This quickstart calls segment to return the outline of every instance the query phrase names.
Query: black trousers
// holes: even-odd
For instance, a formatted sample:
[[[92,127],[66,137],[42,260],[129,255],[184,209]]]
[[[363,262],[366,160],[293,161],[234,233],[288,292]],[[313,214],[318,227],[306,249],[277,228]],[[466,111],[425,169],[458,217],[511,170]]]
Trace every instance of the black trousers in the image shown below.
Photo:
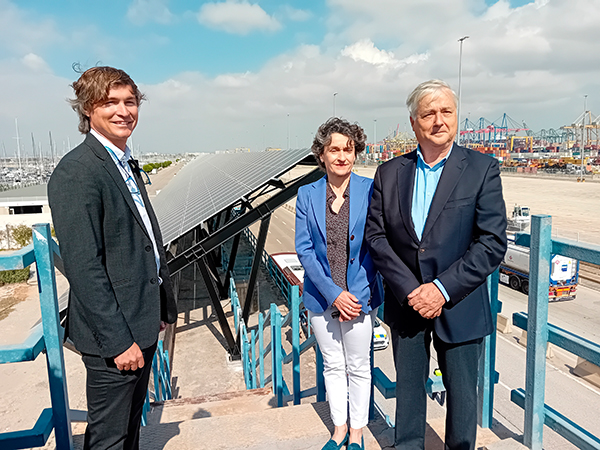
[[[82,358],[86,367],[87,375],[86,391],[88,408],[87,425],[84,441],[84,450],[102,450],[109,449],[138,450],[142,410],[146,395],[153,358],[156,348],[156,343],[152,346],[142,350],[145,362],[144,367],[133,371],[122,371],[118,370],[112,358],[105,359],[98,356],[84,354]]]
[[[441,341],[432,331],[432,326],[414,335],[402,336],[392,328],[392,340],[397,377],[396,382],[396,403],[395,448],[406,450],[425,449],[426,413],[427,397],[425,389],[429,374],[430,348],[432,339],[438,356],[438,361],[447,393],[447,408],[445,442],[445,448],[449,450],[470,450],[475,448],[477,427],[477,391],[479,360],[481,354],[483,338],[458,344],[451,344]]]

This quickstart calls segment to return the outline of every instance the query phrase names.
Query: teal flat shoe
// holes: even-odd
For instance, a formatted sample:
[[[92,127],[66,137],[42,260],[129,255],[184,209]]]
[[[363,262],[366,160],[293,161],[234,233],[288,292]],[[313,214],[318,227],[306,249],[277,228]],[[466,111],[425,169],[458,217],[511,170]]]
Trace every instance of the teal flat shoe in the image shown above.
[[[347,450],[364,450],[364,436],[362,436],[361,439],[361,445],[360,445],[357,443],[353,443],[348,445]]]
[[[322,449],[323,450],[339,450],[345,445],[348,440],[349,436],[348,432],[340,444],[336,443],[336,441],[332,439],[329,440]]]

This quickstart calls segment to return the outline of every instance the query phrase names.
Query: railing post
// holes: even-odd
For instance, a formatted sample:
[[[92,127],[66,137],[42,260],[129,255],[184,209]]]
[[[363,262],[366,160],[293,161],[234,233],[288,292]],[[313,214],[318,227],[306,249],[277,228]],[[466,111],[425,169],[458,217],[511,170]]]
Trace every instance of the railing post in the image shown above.
[[[548,304],[549,278],[551,259],[551,216],[545,215],[533,215],[531,222],[530,267],[530,276],[528,307],[526,371],[524,440],[525,445],[533,450],[541,450],[543,442],[543,431],[545,415],[544,408],[546,356],[548,333]]]
[[[240,329],[239,333],[240,337],[240,343],[242,359],[243,370],[246,388],[247,389],[251,389],[251,379],[249,359],[248,339],[245,324],[242,319],[240,322]]]
[[[158,353],[155,353],[152,361],[152,365],[154,384],[154,392],[155,402],[159,402],[164,400],[161,391],[160,373],[159,364],[159,357]]]
[[[290,302],[292,317],[291,323],[292,327],[292,364],[293,386],[293,401],[294,405],[299,405],[301,400],[300,367],[300,321],[299,308],[300,304],[299,291],[299,287],[295,285],[290,288],[291,297]]]
[[[272,371],[272,381],[274,394],[277,399],[277,403],[278,407],[283,406],[283,385],[282,364],[281,329],[281,316],[277,305],[272,303],[270,307],[271,323],[271,349]]]
[[[371,384],[370,391],[369,414],[369,420],[375,420],[375,401],[374,396],[375,392],[374,373],[374,352],[373,339],[372,337],[370,348],[370,364]]]
[[[50,392],[56,444],[57,448],[72,449],[73,444],[63,350],[62,333],[59,318],[53,253],[51,243],[52,238],[49,224],[34,224],[32,235],[36,264],[43,330],[45,343]]]
[[[484,338],[483,345],[483,352],[480,363],[479,380],[479,390],[478,413],[479,425],[483,428],[491,428],[492,424],[493,416],[494,385],[496,376],[495,365],[497,332],[496,327],[497,315],[500,311],[500,305],[498,299],[499,270],[497,269],[486,278],[491,310],[493,326],[494,330],[492,334]]]
[[[251,374],[251,383],[252,389],[257,389],[257,382],[256,377],[257,379],[256,368],[256,331],[252,329],[251,334],[251,361],[250,366]]]
[[[263,388],[265,383],[264,378],[264,319],[264,313],[259,313],[258,333],[259,345],[259,359],[260,383],[260,387]]]

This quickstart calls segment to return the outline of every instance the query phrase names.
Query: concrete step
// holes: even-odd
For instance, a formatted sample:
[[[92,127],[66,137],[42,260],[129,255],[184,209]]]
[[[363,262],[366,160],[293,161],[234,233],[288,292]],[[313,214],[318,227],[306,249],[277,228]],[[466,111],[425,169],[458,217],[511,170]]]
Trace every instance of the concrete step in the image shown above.
[[[195,419],[245,413],[254,413],[276,407],[276,400],[273,395],[270,387],[256,389],[231,392],[188,398],[170,400],[163,402],[157,402],[151,403],[151,410],[147,417],[148,426],[161,423],[178,422]]]
[[[186,401],[176,400],[160,405],[162,413],[160,422],[155,419],[142,429],[140,446],[145,449],[186,450],[198,449],[265,450],[274,449],[297,450],[320,449],[330,437],[333,429],[327,402],[272,408],[272,395],[263,389],[247,394],[230,394],[230,400],[217,396],[211,399]],[[370,422],[364,431],[366,450],[393,450],[394,430],[387,425],[382,418]],[[445,419],[441,417],[428,421],[424,446],[429,450],[443,450]],[[511,449],[516,447],[503,445],[498,436],[488,429],[478,429],[477,448]]]
[[[140,447],[149,450],[196,450],[200,449],[223,450],[267,450],[272,449],[299,450],[320,449],[330,437],[333,428],[329,415],[328,403],[312,403],[264,410],[259,413],[252,411],[189,420],[165,422],[150,425],[142,429]],[[380,450],[384,448],[378,441],[382,432],[388,428],[382,420],[371,423],[365,430],[365,448],[369,450]]]
[[[141,428],[140,447],[146,450],[279,450],[319,450],[330,438],[333,428],[327,402],[322,402],[275,408],[271,391],[267,389],[220,394],[189,399],[178,399],[156,404],[148,417],[148,426]],[[365,450],[393,450],[394,432],[382,418],[370,422],[364,430]],[[515,440],[500,441],[499,437],[489,429],[478,429],[477,449],[511,450],[521,448]],[[428,450],[444,450],[444,416],[428,420],[424,447]],[[83,448],[84,423],[73,429],[75,450]],[[50,442],[47,448],[54,448]]]

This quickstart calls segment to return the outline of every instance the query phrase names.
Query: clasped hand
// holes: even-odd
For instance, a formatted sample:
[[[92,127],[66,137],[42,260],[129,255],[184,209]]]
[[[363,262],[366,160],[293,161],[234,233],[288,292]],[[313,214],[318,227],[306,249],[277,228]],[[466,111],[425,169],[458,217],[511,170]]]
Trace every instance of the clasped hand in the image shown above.
[[[340,322],[347,321],[351,320],[359,316],[361,310],[361,306],[358,300],[354,295],[347,291],[343,291],[335,300],[332,304],[339,310],[340,314],[339,318]]]
[[[134,341],[133,345],[124,352],[113,359],[116,365],[118,370],[133,371],[144,366],[144,357],[142,352],[138,345]]]
[[[409,305],[423,317],[427,319],[432,319],[440,315],[443,307],[446,302],[445,298],[437,286],[431,282],[422,285],[415,289],[407,296]]]

